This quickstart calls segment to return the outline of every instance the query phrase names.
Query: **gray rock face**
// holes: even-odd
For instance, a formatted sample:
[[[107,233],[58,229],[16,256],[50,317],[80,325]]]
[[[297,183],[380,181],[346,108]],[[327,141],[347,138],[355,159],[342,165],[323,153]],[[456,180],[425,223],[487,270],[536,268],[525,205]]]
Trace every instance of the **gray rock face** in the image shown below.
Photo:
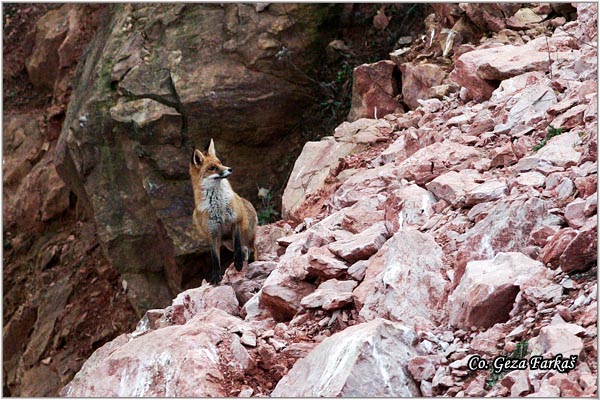
[[[313,48],[323,32],[322,22],[331,16],[335,6],[274,4],[258,14],[253,5],[179,4],[147,4],[131,5],[119,4],[112,7],[83,60],[59,141],[56,164],[59,175],[77,195],[79,208],[96,221],[102,248],[129,285],[129,295],[138,312],[167,305],[174,293],[186,288],[191,276],[205,275],[201,254],[207,250],[207,244],[199,240],[192,224],[193,196],[187,170],[191,148],[195,145],[201,149],[210,138],[215,139],[221,160],[236,169],[230,180],[237,193],[255,200],[256,188],[284,178],[278,172],[282,159],[289,151],[291,139],[281,140],[296,123],[309,99],[307,87],[297,72],[282,60],[283,55],[303,69],[319,58]]]

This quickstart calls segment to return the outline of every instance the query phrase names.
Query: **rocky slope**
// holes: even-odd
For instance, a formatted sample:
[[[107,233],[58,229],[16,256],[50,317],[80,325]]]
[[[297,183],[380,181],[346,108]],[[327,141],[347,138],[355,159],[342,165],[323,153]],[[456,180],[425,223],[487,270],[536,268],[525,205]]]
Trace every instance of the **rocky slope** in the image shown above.
[[[331,136],[306,144],[293,169],[283,199],[285,221],[259,228],[259,259],[239,272],[229,267],[221,286],[203,285],[180,293],[168,308],[148,310],[133,333],[122,335],[98,349],[60,394],[67,396],[431,396],[597,396],[597,340],[597,4],[576,4],[576,11],[568,5],[442,5],[428,19],[429,35],[392,54],[392,59],[356,68],[351,121],[341,124]],[[497,372],[486,366],[476,372],[469,367],[478,357],[490,363],[494,357],[577,357],[570,368],[534,368]],[[386,108],[393,86],[409,112]],[[495,32],[479,41],[483,30]]]

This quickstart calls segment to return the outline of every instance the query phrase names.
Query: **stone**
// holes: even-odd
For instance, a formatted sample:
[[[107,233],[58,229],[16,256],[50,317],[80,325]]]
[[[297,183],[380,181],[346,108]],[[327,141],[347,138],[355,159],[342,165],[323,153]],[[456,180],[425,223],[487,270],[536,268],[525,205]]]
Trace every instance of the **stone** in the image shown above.
[[[585,177],[579,177],[575,178],[574,182],[575,186],[581,197],[585,198],[589,196],[597,190],[597,174],[593,174]]]
[[[527,372],[523,370],[516,370],[508,373],[500,382],[503,386],[508,388],[512,397],[520,397],[529,392],[531,388],[529,381],[529,377]]]
[[[546,52],[537,51],[527,46],[520,46],[506,45],[471,51],[460,56],[455,63],[455,68],[449,76],[452,80],[462,86],[467,88],[469,97],[477,101],[483,101],[489,99],[496,88],[490,81],[500,81],[532,71],[546,71],[551,64]]]
[[[350,207],[344,209],[344,214],[341,227],[347,231],[354,233],[360,233],[373,225],[384,220],[384,211],[379,209],[380,201],[375,198],[366,198],[359,201]]]
[[[443,199],[456,207],[466,202],[466,193],[469,192],[479,186],[476,182],[477,180],[481,179],[481,175],[476,170],[467,169],[460,172],[452,171],[439,176],[425,185],[427,189],[433,193],[438,199]]]
[[[461,328],[469,328],[473,326],[487,328],[497,323],[507,321],[515,299],[523,284],[530,280],[537,280],[536,284],[545,284],[544,277],[548,280],[549,275],[542,263],[531,259],[521,253],[513,252],[509,253],[498,253],[493,260],[472,261],[467,264],[464,274],[457,287],[448,298],[448,307],[451,325]]]
[[[184,324],[195,316],[210,308],[215,308],[220,309],[232,315],[239,316],[239,304],[235,294],[234,289],[230,286],[219,286],[203,285],[197,288],[187,290],[179,294],[173,301],[172,306],[171,319],[174,324]]]
[[[398,85],[394,76],[394,71],[397,65],[392,61],[385,60],[370,64],[364,64],[355,68],[353,74],[352,99],[352,103],[350,111],[347,117],[348,121],[354,121],[360,118],[381,118],[387,114],[403,112],[402,108],[395,98],[398,93]]]
[[[574,355],[579,356],[579,355],[583,349],[583,341],[573,333],[579,331],[578,326],[577,325],[565,323],[566,324],[550,325],[541,328],[539,335],[539,342],[541,346],[541,353],[546,359],[560,354],[564,358],[569,358],[569,356]]]
[[[495,179],[491,179],[477,185],[465,193],[464,204],[468,206],[472,206],[477,204],[495,201],[505,197],[508,193],[508,187],[505,182]]]
[[[378,317],[382,317],[411,324],[416,316],[432,321],[436,318],[438,308],[443,295],[446,282],[442,276],[442,250],[430,235],[412,230],[399,230],[370,261],[364,280],[354,291],[355,305],[362,319],[371,320]],[[420,252],[414,252],[418,248]]]
[[[567,222],[571,228],[579,228],[585,224],[587,218],[584,214],[584,210],[586,202],[586,200],[579,198],[577,198],[565,207],[564,216]]]
[[[526,186],[530,187],[537,188],[544,186],[546,179],[544,175],[540,173],[535,171],[525,172],[519,174],[512,183],[510,187],[519,186]]]
[[[87,361],[71,382],[61,390],[61,396],[70,397],[90,397],[178,396],[192,397],[217,396],[226,396],[225,386],[226,380],[220,370],[219,359],[229,352],[234,354],[229,367],[243,373],[249,366],[249,354],[242,348],[232,352],[234,345],[225,343],[240,343],[236,334],[228,331],[227,327],[244,323],[220,310],[214,310],[210,313],[196,316],[184,325],[175,325],[159,329],[135,338],[130,338],[124,335],[98,349]]]
[[[331,252],[351,263],[360,260],[367,259],[377,252],[390,236],[385,226],[384,222],[379,222],[362,232],[344,240],[332,243],[327,247]]]
[[[556,166],[564,167],[568,167],[573,165],[577,165],[581,155],[578,151],[574,149],[574,145],[579,142],[580,138],[576,132],[568,132],[554,137],[547,142],[545,146],[532,155],[523,158],[518,162],[516,167],[518,171],[523,171],[526,166],[537,165],[543,162],[546,162]]]
[[[559,231],[560,227],[553,225],[544,225],[532,230],[530,236],[529,243],[533,245],[538,246],[543,248],[547,243],[550,238]]]
[[[349,267],[347,271],[348,275],[354,279],[359,282],[363,280],[367,269],[369,266],[369,261],[367,260],[359,260],[351,266]]]
[[[308,257],[309,265],[307,270],[309,275],[321,277],[325,279],[335,278],[339,278],[344,275],[348,268],[345,262],[342,261],[335,257],[333,253],[326,247],[314,247],[309,249],[307,253]]]
[[[350,397],[381,396],[419,396],[420,392],[413,379],[407,373],[405,368],[411,358],[417,355],[412,345],[414,333],[405,326],[378,318],[372,321],[352,326],[327,338],[310,352],[305,358],[298,360],[289,373],[280,380],[271,394],[274,397],[333,397],[337,396]]]
[[[464,234],[464,239],[458,248],[455,267],[456,275],[455,279],[460,280],[465,266],[468,261],[493,259],[500,252],[509,252],[520,251],[526,247],[532,230],[542,226],[545,222],[545,218],[548,218],[547,211],[549,207],[547,202],[538,198],[532,197],[512,201],[500,202],[488,210],[486,216],[478,222]]]
[[[353,302],[352,291],[358,284],[356,281],[339,281],[335,279],[331,279],[321,283],[315,291],[302,299],[301,305],[306,308],[316,308],[320,307],[328,311],[337,310]]]
[[[516,29],[524,29],[530,25],[539,23],[543,21],[545,18],[537,14],[530,8],[521,8],[512,16],[506,20],[506,24],[509,28]],[[515,396],[514,393],[510,395]]]
[[[597,259],[597,221],[595,215],[587,220],[585,224],[565,248],[559,259],[559,264],[562,272],[584,271],[588,269],[596,263]]]
[[[582,105],[577,105],[569,109],[569,110],[555,118],[551,123],[554,128],[561,128],[564,132],[572,129],[583,124],[584,113],[587,109],[587,105],[581,104]]]
[[[434,214],[433,205],[437,202],[432,193],[415,184],[409,184],[393,191],[386,200],[383,206],[385,214],[385,221],[388,232],[392,234],[398,231],[405,226],[421,226],[428,222]]]
[[[332,138],[327,139],[325,138],[318,142],[307,142],[304,147],[302,152],[296,161],[282,197],[282,213],[284,218],[289,219],[294,217],[300,210],[303,203],[309,195],[317,192],[324,184],[326,178],[331,170],[336,168],[339,163],[339,160],[352,152],[356,145],[349,143],[338,143]]]
[[[497,167],[502,166],[506,167],[516,163],[519,160],[514,152],[513,145],[511,142],[505,144],[498,147],[494,147],[490,152],[490,167],[493,168]]]
[[[584,208],[584,214],[587,218],[597,213],[597,203],[598,197],[596,192],[588,197],[586,200]]]
[[[425,100],[429,98],[428,94],[430,89],[435,86],[442,84],[446,74],[438,65],[425,63],[421,64],[417,63],[404,63],[399,66],[402,73],[402,93],[404,102],[413,110],[420,106],[418,99]]]
[[[438,366],[442,361],[442,356],[418,356],[409,360],[408,365],[408,369],[413,377],[417,382],[426,381],[431,381],[434,376]]]
[[[400,163],[394,172],[396,176],[400,179],[414,180],[416,184],[421,185],[428,183],[440,175],[447,172],[460,170],[468,168],[472,163],[480,158],[479,152],[471,147],[449,141],[445,141],[441,143],[435,143],[419,150],[407,159]]]

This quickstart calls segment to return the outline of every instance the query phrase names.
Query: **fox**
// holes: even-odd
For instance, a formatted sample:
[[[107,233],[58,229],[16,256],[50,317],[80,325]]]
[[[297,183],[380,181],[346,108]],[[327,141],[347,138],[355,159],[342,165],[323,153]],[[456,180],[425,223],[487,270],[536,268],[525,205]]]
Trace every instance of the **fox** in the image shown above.
[[[233,169],[223,165],[216,155],[214,142],[212,138],[205,154],[194,147],[189,167],[189,171],[193,187],[194,201],[193,222],[200,237],[208,241],[210,245],[211,261],[211,280],[214,284],[218,284],[222,277],[220,258],[220,251],[223,239],[230,237],[233,241],[234,265],[237,271],[241,270],[244,264],[256,257],[256,252],[254,244],[256,227],[258,223],[256,210],[250,202],[236,193],[232,188],[227,178],[232,174]]]

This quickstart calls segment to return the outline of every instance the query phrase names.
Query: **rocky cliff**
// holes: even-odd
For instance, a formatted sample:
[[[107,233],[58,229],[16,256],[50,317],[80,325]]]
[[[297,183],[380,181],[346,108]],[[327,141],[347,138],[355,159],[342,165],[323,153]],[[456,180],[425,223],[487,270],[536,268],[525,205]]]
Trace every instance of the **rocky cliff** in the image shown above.
[[[169,307],[148,310],[132,333],[122,335],[98,349],[60,394],[67,396],[439,396],[597,396],[597,352],[597,4],[568,5],[443,5],[427,18],[428,34],[391,54],[391,58],[355,69],[352,117],[320,141],[306,143],[289,178],[282,204],[285,220],[258,229],[259,260],[239,272],[229,267],[220,287],[204,284],[180,293]],[[492,359],[500,356],[529,360],[538,357],[558,360],[554,366],[526,364],[522,369],[492,370]],[[376,23],[385,28],[383,8]],[[175,108],[149,124],[179,112]],[[112,115],[127,107],[121,102]],[[482,359],[479,371],[472,369]]]

